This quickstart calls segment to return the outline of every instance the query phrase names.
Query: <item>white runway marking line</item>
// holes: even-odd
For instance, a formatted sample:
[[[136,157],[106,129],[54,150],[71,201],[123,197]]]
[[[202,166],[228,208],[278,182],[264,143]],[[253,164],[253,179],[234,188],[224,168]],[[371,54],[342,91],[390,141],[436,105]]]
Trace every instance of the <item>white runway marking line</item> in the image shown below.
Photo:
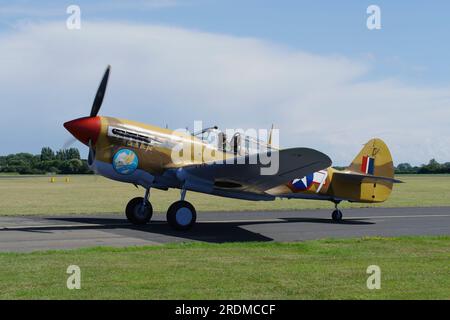
[[[59,228],[82,227],[109,227],[132,226],[132,223],[101,224],[83,224],[79,224],[43,225],[19,226],[0,227],[0,230],[9,230],[53,228]],[[285,218],[268,218],[266,219],[250,219],[228,220],[213,220],[197,221],[200,223],[238,223],[277,222],[281,222],[285,221]],[[396,218],[417,218],[440,217],[450,217],[450,213],[449,215],[403,215],[381,216],[375,216],[347,217],[348,220],[352,219],[373,219]],[[155,224],[164,224],[167,222],[158,220],[151,222],[148,226]],[[288,217],[294,219],[313,219],[316,217]],[[344,216],[344,220],[346,219]]]
[[[354,217],[345,217],[345,214],[343,220],[348,219],[348,220],[353,219],[372,219],[395,218],[415,218],[436,217],[450,217],[450,215],[424,215],[392,216],[376,216]],[[204,223],[235,223],[258,222],[276,222],[283,221],[287,218],[268,218],[270,219],[248,220],[250,219],[244,220],[219,220],[199,221],[197,222]],[[287,219],[313,219],[317,217],[290,217]],[[321,219],[326,219],[325,217]]]
[[[436,217],[450,217],[450,215],[396,215],[398,216],[392,215],[394,216],[376,216],[358,217],[349,217],[347,218],[356,219],[360,219],[367,218],[371,219],[386,218],[417,218]],[[345,219],[345,214],[344,217]]]

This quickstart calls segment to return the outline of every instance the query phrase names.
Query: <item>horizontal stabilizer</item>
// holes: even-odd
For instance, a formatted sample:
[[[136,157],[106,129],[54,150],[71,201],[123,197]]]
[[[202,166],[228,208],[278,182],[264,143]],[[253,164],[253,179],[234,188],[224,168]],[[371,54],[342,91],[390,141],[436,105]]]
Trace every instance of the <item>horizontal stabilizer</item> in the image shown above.
[[[342,179],[347,179],[350,181],[371,182],[375,182],[380,181],[395,183],[403,183],[403,181],[388,177],[371,175],[369,174],[364,174],[352,172],[347,172],[343,171],[345,172],[337,172],[333,174],[338,176]]]

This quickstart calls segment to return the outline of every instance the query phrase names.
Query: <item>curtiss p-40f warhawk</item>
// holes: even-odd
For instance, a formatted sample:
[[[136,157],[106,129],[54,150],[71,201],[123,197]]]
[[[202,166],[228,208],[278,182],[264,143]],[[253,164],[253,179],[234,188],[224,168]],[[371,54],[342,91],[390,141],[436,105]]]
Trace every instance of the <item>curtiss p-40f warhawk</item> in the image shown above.
[[[175,202],[167,209],[167,220],[170,226],[177,230],[187,230],[196,223],[196,211],[194,206],[185,200],[186,191],[189,190],[224,197],[260,201],[267,201],[279,198],[296,198],[332,201],[336,206],[331,219],[339,222],[342,218],[342,214],[337,205],[342,201],[372,203],[385,201],[390,194],[395,181],[392,158],[388,148],[381,139],[373,139],[367,142],[348,168],[342,171],[332,168],[330,158],[321,152],[307,148],[278,149],[271,146],[270,141],[264,146],[269,154],[278,161],[278,170],[273,174],[260,174],[266,165],[257,160],[261,154],[251,152],[242,142],[251,139],[238,133],[228,141],[216,126],[197,133],[185,133],[131,121],[97,115],[102,104],[111,68],[108,66],[99,87],[89,116],[64,123],[64,127],[78,140],[89,147],[88,165],[95,172],[108,178],[141,186],[145,189],[145,195],[131,200],[126,207],[126,216],[131,223],[140,225],[150,222],[153,211],[149,198],[151,188],[166,190],[170,188],[177,188],[181,190],[180,200]],[[173,151],[180,143],[189,148],[190,157],[182,157],[182,161],[173,161]],[[216,140],[209,139],[212,134],[217,134],[222,139]]]

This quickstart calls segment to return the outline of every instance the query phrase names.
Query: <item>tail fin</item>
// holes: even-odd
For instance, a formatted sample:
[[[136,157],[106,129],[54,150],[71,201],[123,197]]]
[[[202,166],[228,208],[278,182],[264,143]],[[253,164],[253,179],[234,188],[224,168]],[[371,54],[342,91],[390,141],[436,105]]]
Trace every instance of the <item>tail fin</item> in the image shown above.
[[[375,138],[367,142],[355,158],[347,169],[347,170],[358,173],[382,177],[390,178],[394,178],[394,167],[392,157],[390,152],[386,144],[380,139]]]
[[[394,168],[391,154],[385,143],[379,139],[372,139],[366,143],[362,149],[346,170],[334,173],[333,178],[333,182],[336,196],[356,202],[383,202],[388,198],[392,190],[393,182],[400,182],[394,178]]]

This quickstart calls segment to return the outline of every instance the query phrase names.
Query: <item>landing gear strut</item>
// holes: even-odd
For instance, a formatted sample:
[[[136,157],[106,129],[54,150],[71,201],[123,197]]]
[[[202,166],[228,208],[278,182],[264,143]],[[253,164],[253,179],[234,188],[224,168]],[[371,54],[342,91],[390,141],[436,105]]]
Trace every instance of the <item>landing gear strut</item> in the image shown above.
[[[188,229],[192,228],[196,221],[196,210],[192,204],[184,200],[186,192],[186,188],[182,188],[180,196],[181,200],[174,203],[170,206],[167,212],[167,222],[173,229],[181,231],[190,230]]]
[[[332,219],[333,221],[338,222],[342,221],[343,214],[342,214],[341,210],[338,209],[338,206],[339,202],[334,202],[335,204],[335,209],[332,213]]]
[[[128,220],[132,223],[136,225],[143,225],[148,223],[151,219],[153,213],[153,209],[151,204],[148,199],[149,199],[150,189],[146,189],[144,197],[136,197],[129,201],[126,208],[126,216]]]

